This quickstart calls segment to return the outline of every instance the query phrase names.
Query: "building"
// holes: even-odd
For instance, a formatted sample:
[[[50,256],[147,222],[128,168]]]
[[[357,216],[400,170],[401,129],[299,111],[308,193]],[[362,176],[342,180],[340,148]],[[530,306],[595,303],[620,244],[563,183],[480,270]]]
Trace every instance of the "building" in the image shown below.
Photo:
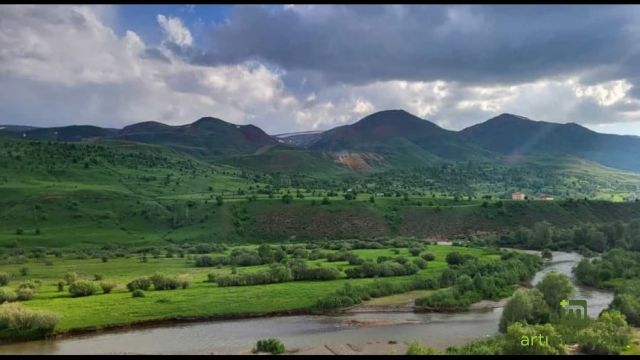
[[[521,192],[513,192],[512,195],[512,200],[525,200],[525,194]]]
[[[539,199],[541,200],[550,201],[554,200],[553,196],[549,195],[542,194],[544,195],[541,195]]]

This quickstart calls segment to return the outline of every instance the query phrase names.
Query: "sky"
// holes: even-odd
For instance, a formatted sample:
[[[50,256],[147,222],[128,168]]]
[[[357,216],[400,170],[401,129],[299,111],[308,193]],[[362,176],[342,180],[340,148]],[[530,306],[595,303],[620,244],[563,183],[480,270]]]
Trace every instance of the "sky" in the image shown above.
[[[640,6],[632,5],[369,5],[0,5],[0,124],[44,126],[87,124],[118,128],[141,121],[157,121],[169,124],[186,124],[208,115],[238,124],[253,124],[272,134],[299,131],[322,130],[354,122],[373,112],[400,108],[451,130],[459,130],[506,112],[538,120],[563,123],[574,122],[599,132],[640,135]]]

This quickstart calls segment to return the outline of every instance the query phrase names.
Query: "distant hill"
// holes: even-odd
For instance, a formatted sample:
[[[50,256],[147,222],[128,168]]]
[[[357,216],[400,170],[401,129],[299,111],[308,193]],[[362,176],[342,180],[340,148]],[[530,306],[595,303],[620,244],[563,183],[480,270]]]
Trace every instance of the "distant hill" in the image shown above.
[[[351,167],[364,163],[372,167],[383,166],[401,167],[406,166],[419,166],[439,160],[466,160],[491,158],[492,154],[460,137],[456,132],[443,129],[433,123],[415,116],[403,110],[387,110],[372,114],[351,125],[341,126],[324,132],[318,140],[311,145],[312,149],[327,151],[335,154],[337,160]]]
[[[167,125],[157,122],[141,122],[126,127],[120,130],[86,125],[77,125],[61,127],[43,128],[37,128],[26,126],[8,126],[0,131],[8,136],[31,140],[37,140],[75,142],[93,140],[117,139],[166,146],[194,155],[209,157],[244,154],[252,154],[262,148],[276,145],[279,143],[256,126],[250,125],[235,125],[213,117],[204,117],[191,124],[176,126]]]
[[[59,141],[72,142],[98,138],[111,137],[117,134],[118,130],[116,129],[103,128],[90,125],[71,125],[71,126],[44,128],[24,127],[18,131],[17,127],[11,132],[13,136],[29,140],[36,140]]]
[[[640,171],[640,137],[602,134],[593,131],[574,123],[562,124],[531,120],[527,118],[510,114],[502,114],[485,122],[468,127],[460,132],[462,136],[478,144],[486,149],[511,156],[543,154],[564,155],[571,155],[594,161],[607,166],[625,170]]]
[[[194,154],[205,156],[215,156],[245,154],[251,154],[266,146],[272,146],[279,143],[259,128],[253,125],[235,125],[213,117],[204,117],[191,124],[178,126],[172,126],[156,122],[145,122],[127,126],[118,132],[117,137],[125,140],[162,145],[168,146]]]

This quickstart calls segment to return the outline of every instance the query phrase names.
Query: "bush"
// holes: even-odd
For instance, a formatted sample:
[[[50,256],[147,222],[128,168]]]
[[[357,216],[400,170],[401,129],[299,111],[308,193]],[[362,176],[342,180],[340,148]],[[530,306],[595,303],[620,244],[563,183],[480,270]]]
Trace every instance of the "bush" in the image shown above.
[[[562,339],[551,324],[537,325],[526,325],[516,322],[509,326],[505,337],[504,348],[505,355],[565,355],[565,350]],[[540,339],[533,345],[524,346],[522,342],[525,338],[530,342],[534,341],[533,336],[541,336],[546,340],[541,341]]]
[[[61,280],[62,281],[58,281],[57,286],[59,292],[60,292],[64,291],[64,287],[66,283],[67,282],[65,282]]]
[[[18,287],[18,290],[27,289],[35,290],[38,286],[35,282],[31,281],[25,281],[27,282],[20,283]]]
[[[44,334],[51,332],[55,327],[59,320],[57,315],[47,312],[34,311],[26,308],[21,304],[17,303],[0,305],[0,330],[8,329],[8,330],[13,332],[26,331],[35,331]]]
[[[410,247],[409,251],[412,256],[418,256],[422,250],[422,249],[415,247],[411,248]]]
[[[64,278],[67,284],[68,286],[77,280],[77,274],[74,272],[67,272],[69,273],[65,274]]]
[[[631,338],[631,330],[625,320],[624,315],[615,310],[602,312],[597,320],[588,327],[579,331],[577,337],[580,350],[588,354],[605,355],[612,355],[619,354],[625,349]]]
[[[0,288],[0,304],[7,302],[11,302],[16,300],[17,299],[17,295],[13,290],[6,288]]]
[[[207,282],[211,282],[212,283],[216,282],[216,274],[214,273],[209,273],[207,276]]]
[[[35,295],[36,294],[35,290],[34,290],[30,288],[22,288],[24,289],[19,289],[17,293],[17,299],[21,301],[31,300]]]
[[[94,274],[94,279],[95,281],[99,281],[103,280],[103,275],[99,274]]]
[[[26,267],[21,267],[19,271],[22,276],[27,276],[29,273],[29,269]]]
[[[543,294],[536,288],[528,290],[517,290],[507,303],[504,308],[499,324],[499,331],[504,332],[507,330],[508,326],[515,322],[519,322],[533,324],[543,323],[548,321],[550,311],[548,306],[544,300]]]
[[[636,326],[640,326],[640,299],[633,294],[629,293],[620,293],[615,295],[613,300],[610,306],[610,309],[614,309],[620,311],[626,318],[629,324]]]
[[[141,290],[145,290],[145,291],[149,289],[151,285],[151,281],[147,278],[146,277],[143,277],[135,279],[127,284],[127,287],[129,291]]]
[[[422,255],[422,258],[427,261],[434,261],[435,259],[435,255],[433,253],[427,252]]]
[[[96,293],[99,287],[94,282],[83,280],[79,280],[74,282],[70,285],[68,290],[72,297],[77,297],[90,296]]]
[[[255,352],[265,352],[273,354],[281,354],[285,352],[285,347],[283,343],[277,339],[273,338],[265,339],[257,341]]]
[[[426,269],[427,267],[427,263],[424,259],[420,258],[415,258],[417,259],[413,259],[412,263],[420,269]]]
[[[10,280],[10,276],[9,274],[4,272],[0,272],[0,286],[5,286],[9,284]]]
[[[171,290],[179,288],[181,284],[177,277],[160,274],[155,274],[149,278],[153,285],[155,290]]]
[[[140,289],[136,289],[132,291],[132,297],[136,298],[139,297],[145,297],[145,292],[142,290]]]
[[[102,288],[104,294],[108,294],[117,286],[115,283],[111,282],[104,282],[104,281],[100,283],[100,287]]]
[[[406,355],[435,355],[439,353],[436,349],[426,346],[422,345],[420,342],[416,341],[412,341],[409,345],[406,352]]]
[[[551,310],[557,313],[561,312],[561,307],[560,302],[564,299],[568,299],[573,294],[574,290],[573,286],[570,280],[566,275],[552,271],[551,271],[535,286],[543,295],[545,301]]]
[[[448,265],[453,266],[457,265],[461,265],[463,264],[465,260],[463,256],[463,255],[458,252],[451,252],[446,255],[446,261]]]

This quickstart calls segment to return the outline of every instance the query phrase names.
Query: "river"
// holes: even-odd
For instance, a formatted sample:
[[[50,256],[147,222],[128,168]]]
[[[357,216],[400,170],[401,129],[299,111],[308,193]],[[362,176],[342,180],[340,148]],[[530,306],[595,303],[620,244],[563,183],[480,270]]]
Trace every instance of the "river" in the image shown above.
[[[0,354],[212,354],[236,354],[250,350],[258,339],[273,337],[280,339],[288,349],[304,349],[320,345],[331,345],[350,344],[354,346],[393,341],[401,342],[418,340],[427,345],[442,349],[452,345],[460,345],[479,338],[496,335],[502,308],[450,314],[401,312],[383,313],[362,313],[333,316],[290,316],[181,324],[86,335],[54,340],[28,341],[0,346]],[[543,270],[537,273],[532,281],[534,285],[543,278],[546,273],[553,270],[566,274],[572,278],[571,269],[582,257],[575,253],[553,252],[553,260],[547,262]],[[613,297],[612,293],[576,286],[576,293],[573,298],[587,300],[589,315],[595,317],[608,306]],[[358,321],[370,323],[387,323],[382,326],[357,326]]]

